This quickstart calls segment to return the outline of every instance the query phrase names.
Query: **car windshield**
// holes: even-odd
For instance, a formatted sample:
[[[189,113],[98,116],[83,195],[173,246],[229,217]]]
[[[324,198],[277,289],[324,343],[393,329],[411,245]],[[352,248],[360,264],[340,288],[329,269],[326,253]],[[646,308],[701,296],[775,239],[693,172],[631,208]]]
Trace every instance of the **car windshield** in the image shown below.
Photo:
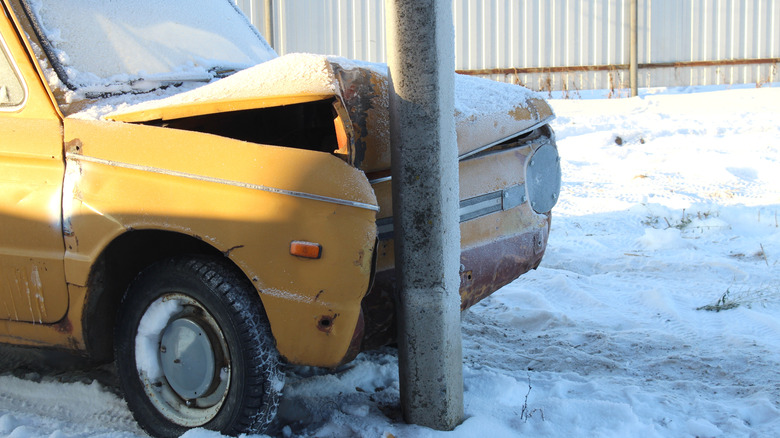
[[[115,93],[135,91],[136,85],[153,83],[211,79],[221,73],[241,69],[263,62],[278,56],[235,5],[228,0],[25,0],[24,8],[54,69],[62,82],[72,90]]]

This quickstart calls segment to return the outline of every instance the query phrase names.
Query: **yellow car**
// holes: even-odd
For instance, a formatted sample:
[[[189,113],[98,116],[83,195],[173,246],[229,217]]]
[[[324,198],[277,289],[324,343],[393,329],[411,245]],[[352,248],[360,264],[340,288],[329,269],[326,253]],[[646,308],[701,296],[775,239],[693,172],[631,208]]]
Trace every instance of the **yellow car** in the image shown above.
[[[358,352],[394,342],[394,272],[387,73],[383,66],[315,55],[276,55],[230,0],[102,1],[2,0],[0,25],[0,350],[69,351],[99,363],[115,360],[123,393],[139,424],[154,436],[177,436],[192,427],[204,427],[230,434],[262,431],[273,420],[284,381],[279,362],[331,368],[353,359]],[[546,102],[521,87],[462,76],[456,77],[456,120],[460,158],[461,306],[467,308],[539,264],[547,242],[551,211],[560,190],[560,163],[549,122],[554,116]]]

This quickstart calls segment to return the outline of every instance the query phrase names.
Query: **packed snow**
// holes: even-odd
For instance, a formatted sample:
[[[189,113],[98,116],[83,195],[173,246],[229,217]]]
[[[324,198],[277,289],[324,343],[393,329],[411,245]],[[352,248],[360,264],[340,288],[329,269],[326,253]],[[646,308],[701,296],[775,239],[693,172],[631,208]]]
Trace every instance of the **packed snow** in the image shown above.
[[[144,372],[149,380],[156,380],[163,376],[159,356],[161,334],[170,321],[172,316],[182,310],[182,304],[179,300],[171,299],[166,300],[160,298],[151,304],[141,319],[135,341],[136,361],[136,365],[139,372]]]
[[[758,89],[643,90],[642,97],[623,99],[552,100],[563,172],[562,192],[554,216],[547,253],[539,269],[525,275],[463,314],[465,421],[452,432],[440,432],[404,423],[400,412],[396,353],[390,348],[364,354],[337,371],[289,367],[277,434],[287,437],[595,437],[776,437],[780,426],[780,123],[780,84]],[[89,372],[45,375],[17,369],[0,374],[0,438],[143,437],[103,369]],[[197,429],[185,434],[189,438],[219,437],[217,433]]]

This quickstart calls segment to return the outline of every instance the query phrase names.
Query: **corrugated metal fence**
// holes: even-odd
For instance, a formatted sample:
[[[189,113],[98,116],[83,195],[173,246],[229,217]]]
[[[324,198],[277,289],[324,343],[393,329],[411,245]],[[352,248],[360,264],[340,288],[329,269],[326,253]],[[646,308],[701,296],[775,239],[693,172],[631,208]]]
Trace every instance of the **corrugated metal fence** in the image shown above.
[[[456,68],[463,73],[477,74],[503,81],[521,83],[537,90],[560,90],[611,89],[620,94],[627,94],[630,39],[630,0],[452,0],[456,38]],[[638,0],[638,87],[673,86],[777,82],[780,59],[780,0]],[[274,45],[278,53],[305,52],[330,54],[376,62],[385,62],[384,0],[272,0]],[[235,0],[265,35],[265,0]]]

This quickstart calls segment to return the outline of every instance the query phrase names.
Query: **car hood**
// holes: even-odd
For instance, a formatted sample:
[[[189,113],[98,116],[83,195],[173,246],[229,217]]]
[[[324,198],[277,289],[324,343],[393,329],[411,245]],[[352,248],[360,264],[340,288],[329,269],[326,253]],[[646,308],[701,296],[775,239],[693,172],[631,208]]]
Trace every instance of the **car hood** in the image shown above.
[[[355,165],[368,172],[389,169],[389,83],[386,65],[361,62],[335,57],[305,54],[288,54],[260,64],[199,88],[163,99],[144,102],[107,115],[105,119],[134,123],[173,119],[314,101],[334,97],[340,100],[348,112],[354,135],[354,146],[357,150]],[[455,75],[455,115],[459,154],[463,156],[549,122],[554,116],[552,109],[539,95],[523,87],[470,76]]]

